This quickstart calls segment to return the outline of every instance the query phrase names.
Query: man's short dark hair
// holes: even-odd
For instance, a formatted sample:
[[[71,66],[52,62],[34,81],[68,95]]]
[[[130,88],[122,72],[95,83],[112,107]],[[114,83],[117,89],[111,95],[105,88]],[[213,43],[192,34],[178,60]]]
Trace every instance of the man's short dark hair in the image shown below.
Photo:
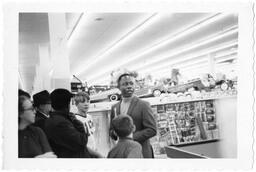
[[[56,89],[50,94],[51,102],[52,107],[56,110],[60,110],[68,108],[72,97],[73,96],[71,92],[65,89],[63,89],[59,88],[61,89]]]
[[[118,88],[120,86],[120,82],[123,77],[126,76],[134,77],[135,76],[130,73],[125,73],[123,74],[122,74],[118,77],[117,82]]]
[[[132,133],[134,129],[134,126],[133,121],[131,117],[127,115],[119,115],[112,120],[112,125],[114,130],[118,136],[119,138],[123,138],[126,137]]]

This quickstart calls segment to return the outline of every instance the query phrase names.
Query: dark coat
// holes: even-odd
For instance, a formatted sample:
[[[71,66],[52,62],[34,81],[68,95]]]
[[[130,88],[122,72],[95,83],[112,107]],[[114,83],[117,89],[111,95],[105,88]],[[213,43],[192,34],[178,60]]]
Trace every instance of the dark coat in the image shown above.
[[[136,130],[133,134],[133,139],[141,144],[142,148],[143,157],[146,158],[153,158],[154,156],[152,147],[150,143],[150,138],[156,135],[156,124],[155,120],[153,116],[153,112],[151,108],[149,103],[140,99],[134,96],[129,107],[127,114],[132,117],[135,127],[136,125]],[[120,114],[120,106],[121,102],[119,102],[111,107],[111,122],[114,117],[115,117],[115,112],[117,116],[118,115]],[[110,124],[110,136],[112,132],[112,127]]]
[[[45,120],[49,118],[45,116],[45,115],[38,111],[36,111],[35,123],[34,123],[31,125],[41,128],[45,133],[45,127],[44,129],[45,125]]]
[[[77,125],[81,124],[82,125],[79,121],[74,118],[70,117],[71,116],[67,113],[61,112],[53,112],[50,116],[45,122],[45,131],[48,138],[50,144],[53,150],[58,157],[59,158],[90,158],[90,156],[86,147],[87,143],[88,136],[85,134],[84,129],[78,129],[80,128],[84,128]]]

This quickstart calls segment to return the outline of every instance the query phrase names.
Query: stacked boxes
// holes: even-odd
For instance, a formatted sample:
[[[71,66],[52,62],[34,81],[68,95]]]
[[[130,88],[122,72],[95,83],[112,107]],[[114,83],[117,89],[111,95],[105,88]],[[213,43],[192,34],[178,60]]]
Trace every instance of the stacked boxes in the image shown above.
[[[153,138],[151,140],[155,154],[159,154],[164,153],[164,146],[169,145],[175,145],[191,143],[216,139],[218,138],[218,131],[216,119],[215,108],[213,100],[204,100],[200,101],[197,101],[180,103],[176,103],[160,105],[152,106],[152,107],[157,125],[157,135]]]

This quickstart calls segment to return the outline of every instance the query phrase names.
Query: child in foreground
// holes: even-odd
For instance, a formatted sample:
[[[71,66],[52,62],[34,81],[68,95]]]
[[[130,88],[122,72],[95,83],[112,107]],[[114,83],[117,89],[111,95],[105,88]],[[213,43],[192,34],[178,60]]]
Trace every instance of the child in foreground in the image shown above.
[[[108,154],[107,158],[143,158],[141,145],[137,142],[133,140],[133,133],[135,130],[135,126],[131,117],[127,115],[119,115],[113,119],[112,124],[114,132],[115,132],[119,139],[117,144],[112,148]]]

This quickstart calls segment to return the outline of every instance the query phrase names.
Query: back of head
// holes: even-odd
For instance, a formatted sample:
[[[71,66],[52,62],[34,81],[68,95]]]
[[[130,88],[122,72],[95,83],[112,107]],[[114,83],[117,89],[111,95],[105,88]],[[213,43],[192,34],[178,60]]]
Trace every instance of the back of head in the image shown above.
[[[46,90],[39,92],[33,95],[34,106],[35,105],[37,107],[40,105],[47,104],[51,104],[51,101],[49,92]]]
[[[133,123],[133,121],[131,117],[127,115],[119,115],[112,120],[112,125],[114,130],[118,136],[118,137],[122,138],[126,137],[131,134],[134,130],[135,128],[133,127],[135,127]]]
[[[59,88],[61,89],[55,89],[50,95],[51,102],[53,109],[57,110],[61,110],[66,109],[68,108],[72,97],[72,93],[69,91],[65,89]]]

